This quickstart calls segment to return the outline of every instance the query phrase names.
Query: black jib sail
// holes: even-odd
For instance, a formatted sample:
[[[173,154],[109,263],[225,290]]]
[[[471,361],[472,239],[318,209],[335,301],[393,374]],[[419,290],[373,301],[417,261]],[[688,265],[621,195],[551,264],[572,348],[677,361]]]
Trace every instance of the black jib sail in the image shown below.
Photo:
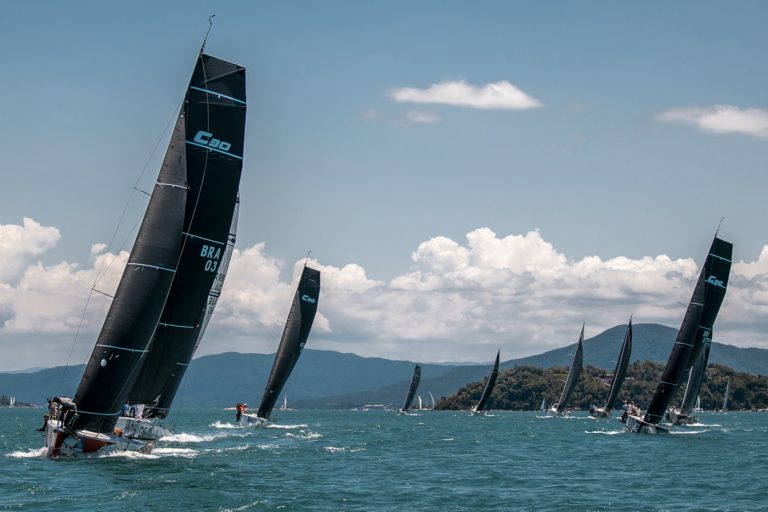
[[[296,364],[308,338],[317,309],[320,290],[320,271],[305,266],[302,273],[288,316],[287,320],[264,393],[257,414],[259,418],[268,419],[281,392]]]
[[[615,369],[613,379],[604,410],[609,414],[613,407],[613,405],[617,398],[624,380],[631,356],[632,342],[632,320],[630,318]]]
[[[583,366],[583,349],[584,327],[583,325],[582,328],[572,363],[556,409],[557,413],[562,414],[566,410],[568,402],[576,386]]]
[[[644,418],[645,423],[659,424],[682,380],[686,370],[690,368],[704,348],[706,339],[711,339],[712,328],[726,292],[732,257],[732,244],[715,237],[700,273],[672,350],[665,368]]]
[[[480,398],[473,410],[475,412],[481,412],[485,410],[488,402],[493,392],[499,371],[500,355],[500,349],[499,349],[491,372],[486,383],[486,385]]]
[[[701,351],[699,356],[691,367],[681,406],[681,412],[685,415],[691,415],[698,397],[705,373],[708,362],[711,344],[711,338],[704,338],[705,349]]]
[[[92,353],[74,397],[79,413],[72,427],[111,434],[151,340],[168,295],[178,264],[187,195],[187,163],[184,157],[185,145],[185,119],[181,116],[177,121],[160,171],[125,269]]]
[[[405,400],[403,407],[401,408],[401,412],[406,412],[410,409],[416,394],[418,387],[420,379],[421,373],[421,366],[417,364],[414,369],[412,380],[407,394]]]
[[[221,289],[234,242],[237,218],[235,211],[242,168],[246,109],[245,94],[245,68],[201,53],[194,70],[180,115],[186,122],[184,157],[188,174],[188,198],[184,220],[182,249],[176,274],[148,353],[144,357],[142,368],[128,396],[128,403],[146,405],[144,417],[165,417],[204,331]]]

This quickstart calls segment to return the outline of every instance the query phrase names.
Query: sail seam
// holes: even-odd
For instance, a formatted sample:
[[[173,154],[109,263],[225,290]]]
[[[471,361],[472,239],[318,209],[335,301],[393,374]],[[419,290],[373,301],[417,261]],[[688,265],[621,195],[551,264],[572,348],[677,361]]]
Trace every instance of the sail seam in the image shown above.
[[[178,188],[186,190],[189,188],[185,185],[181,185],[172,183],[166,183],[157,181],[156,184],[158,186],[168,186],[174,188]]]
[[[222,245],[227,245],[227,243],[211,239],[196,235],[193,234],[188,232],[182,232],[182,234],[186,235],[192,238],[195,238]]]
[[[132,349],[116,346],[104,344],[98,344],[97,342],[96,346],[115,349],[118,350],[129,351],[127,352],[145,353],[149,350]]]
[[[709,253],[709,256],[716,258],[729,263],[732,263],[732,260],[728,259],[713,253]]]
[[[211,90],[197,87],[193,86],[190,86],[190,90],[191,89],[203,92],[214,95],[221,98],[224,98],[246,105],[246,102],[242,100]]]
[[[189,329],[193,329],[194,327],[195,326],[182,325],[178,324],[174,324],[168,323],[160,322],[157,324],[163,326],[167,327],[171,327]]]
[[[128,265],[131,266],[135,266],[153,268],[159,270],[161,270],[175,273],[176,271],[177,270],[161,266],[146,264],[129,262]]]

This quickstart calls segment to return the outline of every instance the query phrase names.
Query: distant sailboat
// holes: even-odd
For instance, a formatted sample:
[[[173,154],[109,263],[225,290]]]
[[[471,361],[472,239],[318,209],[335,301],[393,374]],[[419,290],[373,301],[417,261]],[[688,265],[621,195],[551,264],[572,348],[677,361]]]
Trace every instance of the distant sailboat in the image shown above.
[[[477,404],[471,408],[470,413],[484,415],[489,400],[493,392],[496,382],[498,376],[500,359],[500,349],[498,350],[494,364],[487,380],[482,394]]]
[[[591,415],[597,417],[610,417],[614,403],[617,398],[624,380],[631,356],[632,342],[632,319],[630,318],[625,334],[616,366],[614,370],[613,378],[608,397],[604,406],[595,408],[589,411]]]
[[[435,400],[433,394],[430,392],[428,392],[428,393],[430,397],[430,402],[431,404],[429,410],[434,410],[435,408]]]
[[[288,410],[287,401],[287,396],[284,396],[284,400],[279,410],[284,411]]]
[[[15,397],[10,397],[9,403],[9,407],[14,407],[16,402],[16,401]]]
[[[546,398],[542,398],[542,401],[539,410],[541,412],[547,412],[547,402]]]
[[[726,386],[724,394],[722,408],[722,412],[727,412],[728,402],[729,388],[730,384],[730,380],[728,379],[726,383]]]
[[[320,271],[304,266],[285,326],[268,381],[265,388],[261,403],[255,415],[246,413],[238,414],[237,420],[243,423],[258,426],[268,425],[271,414],[282,390],[293,370],[308,339],[318,305],[320,289]]]
[[[400,409],[399,414],[407,414],[413,403],[420,380],[421,372],[421,366],[417,364],[414,369],[414,371],[407,395],[406,396],[405,401],[402,408]]]
[[[684,376],[699,356],[706,344],[705,339],[711,339],[713,325],[725,295],[730,271],[733,245],[715,236],[697,281],[674,345],[665,368],[647,411],[642,418],[639,413],[631,412],[621,417],[628,430],[634,432],[655,434],[666,430],[660,423]]]
[[[418,395],[417,398],[418,404],[418,408],[416,409],[420,411],[424,410],[422,399],[420,395]]]
[[[568,403],[578,381],[583,365],[583,353],[584,325],[582,328],[575,352],[564,387],[561,394],[559,401],[551,406],[549,410],[551,413],[561,415],[566,412]]]

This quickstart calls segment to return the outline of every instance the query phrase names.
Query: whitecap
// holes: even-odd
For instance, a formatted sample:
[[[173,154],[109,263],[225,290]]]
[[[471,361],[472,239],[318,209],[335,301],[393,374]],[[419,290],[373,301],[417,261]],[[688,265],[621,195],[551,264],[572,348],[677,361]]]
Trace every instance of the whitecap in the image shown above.
[[[143,453],[135,451],[109,451],[106,453],[96,455],[100,458],[123,458],[133,460],[151,460],[158,459],[161,457],[159,455],[150,453]]]
[[[303,432],[298,434],[288,433],[287,432],[286,437],[289,437],[299,439],[317,439],[323,437],[321,434],[313,432]]]
[[[335,453],[344,452],[348,449],[345,447],[341,447],[327,446],[323,448],[330,453]]]
[[[27,451],[15,451],[8,454],[5,456],[12,458],[33,458],[42,457],[46,456],[47,452],[46,446],[41,448],[34,449],[30,449]]]
[[[265,428],[278,429],[289,429],[308,428],[308,425],[304,424],[291,425],[281,424],[270,424]]]
[[[670,431],[670,434],[675,435],[692,435],[704,433],[709,432],[706,430],[699,430],[695,431]]]
[[[588,431],[588,430],[584,433],[591,434],[611,435],[615,435],[620,434],[624,432],[624,430],[610,431]]]
[[[182,457],[188,458],[195,457],[198,453],[197,451],[192,449],[186,448],[156,448],[152,450],[152,454],[157,455],[163,456]]]
[[[209,426],[213,428],[224,429],[238,429],[243,428],[242,425],[225,422],[223,422],[217,421],[213,423],[209,425]]]
[[[211,434],[207,435],[198,435],[184,433],[174,434],[162,437],[158,440],[166,442],[187,443],[199,443],[201,442],[212,441],[222,436],[220,435]]]

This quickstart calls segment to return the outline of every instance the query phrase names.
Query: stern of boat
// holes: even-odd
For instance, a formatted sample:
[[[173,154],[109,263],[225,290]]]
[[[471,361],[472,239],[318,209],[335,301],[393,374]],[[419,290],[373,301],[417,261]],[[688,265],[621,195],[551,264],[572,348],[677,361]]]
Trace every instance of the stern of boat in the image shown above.
[[[271,425],[270,421],[264,418],[262,418],[256,415],[243,413],[240,418],[239,423],[244,426],[251,427],[265,427]]]
[[[114,435],[129,439],[145,441],[155,441],[167,436],[171,435],[171,431],[155,423],[148,419],[140,418],[132,418],[123,416],[118,418],[114,431]]]

